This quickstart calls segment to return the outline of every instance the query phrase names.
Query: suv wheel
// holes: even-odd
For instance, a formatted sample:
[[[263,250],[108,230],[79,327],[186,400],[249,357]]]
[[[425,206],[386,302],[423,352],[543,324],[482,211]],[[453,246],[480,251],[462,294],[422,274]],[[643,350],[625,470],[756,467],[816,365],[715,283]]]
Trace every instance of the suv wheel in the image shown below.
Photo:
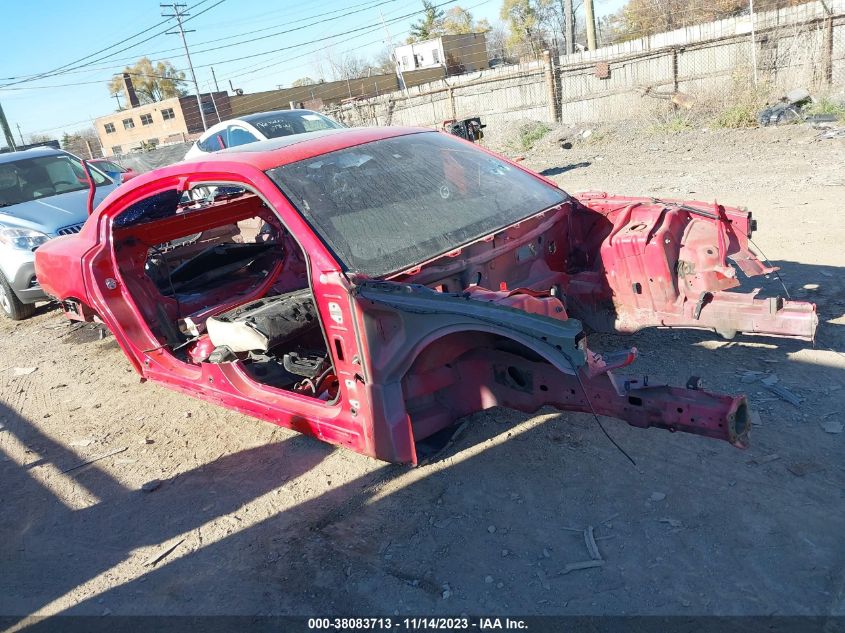
[[[5,316],[13,320],[22,320],[32,316],[35,310],[35,305],[22,303],[10,286],[4,275],[0,271],[0,311]]]

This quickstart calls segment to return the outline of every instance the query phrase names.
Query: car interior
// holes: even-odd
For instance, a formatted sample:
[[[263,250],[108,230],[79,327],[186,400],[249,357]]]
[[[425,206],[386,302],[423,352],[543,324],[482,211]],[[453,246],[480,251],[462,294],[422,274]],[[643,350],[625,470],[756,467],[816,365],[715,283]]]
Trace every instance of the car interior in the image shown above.
[[[0,206],[9,206],[59,194],[87,188],[87,181],[81,166],[68,156],[61,155],[24,159],[0,165]],[[105,177],[95,171],[92,175],[99,186],[109,182]]]
[[[329,401],[337,396],[337,382],[309,284],[306,262],[302,249],[259,196],[240,187],[214,186],[208,198],[197,199],[191,192],[165,191],[132,205],[113,221],[114,252],[123,281],[146,324],[163,347],[184,363],[239,363],[257,383]]]

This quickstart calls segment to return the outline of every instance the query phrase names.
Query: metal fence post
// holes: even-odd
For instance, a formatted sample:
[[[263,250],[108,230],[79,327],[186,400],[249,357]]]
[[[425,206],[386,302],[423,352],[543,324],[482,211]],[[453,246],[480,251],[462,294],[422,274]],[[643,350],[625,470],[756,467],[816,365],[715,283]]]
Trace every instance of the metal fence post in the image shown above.
[[[557,103],[555,87],[554,74],[550,52],[547,50],[543,50],[543,60],[545,71],[549,117],[551,122],[558,122],[557,109]]]
[[[825,35],[823,43],[824,51],[823,57],[824,79],[828,85],[833,85],[833,69],[834,47],[834,33],[833,14],[824,4],[824,7],[827,12],[827,16],[825,20]]]
[[[757,61],[756,38],[755,19],[754,4],[754,0],[749,0],[749,4],[751,24],[751,53],[753,69],[753,83],[756,88],[758,80],[757,71]]]

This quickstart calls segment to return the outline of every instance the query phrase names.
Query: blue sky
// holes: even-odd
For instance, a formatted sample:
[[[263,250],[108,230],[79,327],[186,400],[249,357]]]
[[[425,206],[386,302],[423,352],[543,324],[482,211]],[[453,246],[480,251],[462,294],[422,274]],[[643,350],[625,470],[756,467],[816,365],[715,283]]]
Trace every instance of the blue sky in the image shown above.
[[[59,138],[63,132],[87,127],[94,118],[115,111],[116,104],[105,86],[112,75],[142,56],[170,60],[179,70],[187,67],[178,35],[156,34],[166,29],[166,23],[139,38],[125,39],[161,21],[159,1],[111,2],[84,0],[68,3],[51,0],[32,0],[4,5],[3,54],[0,58],[0,86],[9,84],[17,79],[61,67],[114,44],[131,48],[116,54],[114,48],[78,63],[91,65],[64,74],[0,88],[0,100],[17,141],[19,124],[27,143],[32,133],[45,133]],[[300,76],[315,76],[314,63],[330,48],[338,53],[350,51],[369,58],[384,48],[386,39],[379,12],[387,23],[395,45],[401,42],[418,16],[402,17],[421,9],[421,3],[414,0],[326,0],[319,2],[248,0],[220,0],[184,0],[196,15],[205,8],[212,7],[185,25],[196,31],[187,35],[201,90],[210,89],[212,65],[222,90],[231,80],[236,87],[250,93],[289,84]],[[460,0],[454,3],[470,10],[474,17],[496,23],[502,0]],[[618,10],[625,0],[594,0],[598,16]],[[149,41],[135,44],[140,40],[154,35]]]

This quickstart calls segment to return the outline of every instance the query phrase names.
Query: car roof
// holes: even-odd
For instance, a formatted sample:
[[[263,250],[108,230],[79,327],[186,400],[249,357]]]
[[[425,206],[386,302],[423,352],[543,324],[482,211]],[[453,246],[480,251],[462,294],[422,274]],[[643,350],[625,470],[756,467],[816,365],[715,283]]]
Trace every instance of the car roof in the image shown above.
[[[281,110],[267,111],[249,114],[221,121],[209,127],[199,138],[197,142],[206,140],[207,138],[233,124],[245,124],[252,125],[255,123],[271,117],[293,113],[306,114],[315,114],[319,115],[320,113],[305,109],[285,109]]]
[[[33,158],[41,156],[60,155],[67,155],[67,152],[49,147],[38,147],[25,150],[4,153],[0,153],[0,164],[11,162],[23,159]]]
[[[105,200],[99,209],[105,209],[117,197],[123,196],[154,181],[202,173],[219,174],[225,164],[238,163],[263,171],[336,151],[379,140],[423,133],[435,134],[440,133],[430,128],[391,127],[364,127],[335,129],[294,135],[261,141],[223,150],[153,170],[140,175],[123,184]]]
[[[342,129],[327,129],[297,134],[293,134],[240,145],[220,150],[215,153],[265,152],[278,150],[296,144],[308,142],[315,139],[335,133],[345,131]]]
[[[205,163],[228,162],[234,161],[251,165],[262,171],[339,150],[375,141],[406,135],[424,133],[436,133],[431,128],[391,127],[364,127],[331,129],[292,135],[247,144],[219,151],[202,158],[190,161],[195,166]]]
[[[284,109],[280,110],[268,111],[239,116],[237,120],[244,121],[248,123],[252,123],[270,117],[289,114],[320,114],[320,113],[305,109]]]

